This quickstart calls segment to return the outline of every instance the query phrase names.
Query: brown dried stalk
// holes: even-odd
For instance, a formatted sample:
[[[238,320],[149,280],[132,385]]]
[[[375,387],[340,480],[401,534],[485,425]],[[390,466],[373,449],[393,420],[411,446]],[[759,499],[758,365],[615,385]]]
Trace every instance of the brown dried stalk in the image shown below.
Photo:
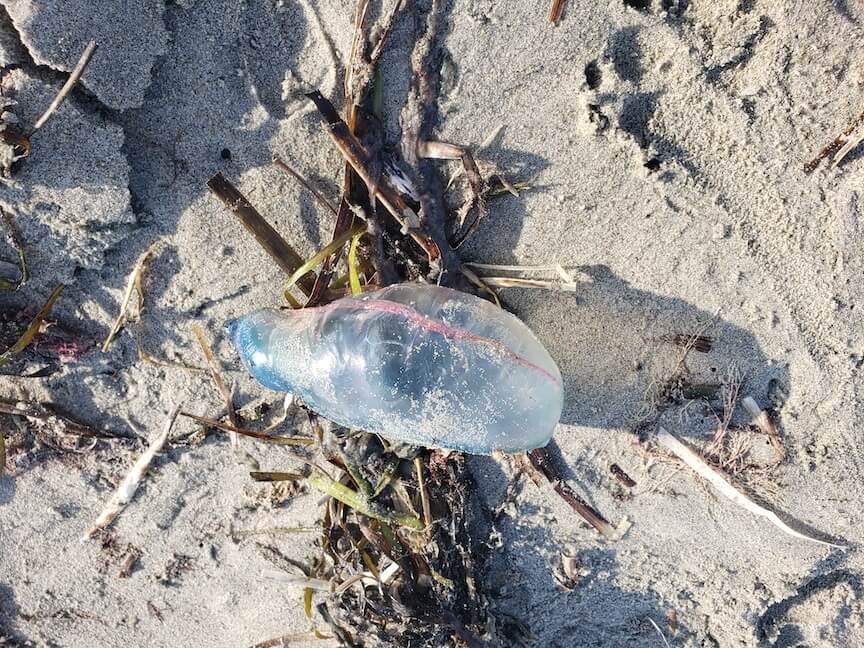
[[[381,202],[403,229],[407,233],[422,247],[431,263],[440,257],[440,251],[431,237],[418,229],[420,224],[419,217],[408,205],[403,197],[386,176],[377,171],[377,162],[350,130],[347,124],[340,118],[330,102],[318,90],[305,95],[313,101],[324,120],[325,129],[342,155],[369,188],[369,192]]]
[[[260,245],[289,276],[304,264],[304,260],[255,209],[242,193],[221,174],[218,173],[207,181],[208,187],[239,220],[243,225],[255,238]],[[314,273],[310,272],[302,277],[297,283],[301,291],[307,296],[311,294],[315,280]]]
[[[272,161],[275,166],[284,173],[292,177],[296,180],[305,188],[323,205],[331,211],[334,215],[338,217],[338,210],[326,198],[299,173],[283,161],[278,157],[274,155]]]
[[[603,516],[580,497],[566,484],[553,464],[548,452],[545,448],[538,448],[528,453],[531,465],[550,482],[558,495],[576,512],[587,522],[606,538],[615,539],[619,536],[615,529]],[[531,475],[536,484],[536,475]]]
[[[20,401],[0,400],[0,414],[19,416],[30,420],[46,422],[50,424],[58,424],[67,433],[78,436],[97,438],[126,438],[112,433],[99,431],[54,410],[52,404],[33,401],[24,402]]]
[[[553,0],[550,11],[549,17],[549,21],[555,25],[561,19],[566,2],[566,0]]]
[[[180,412],[180,415],[192,419],[208,427],[228,432],[232,432],[264,442],[279,445],[313,445],[316,441],[310,437],[288,437],[272,435],[241,428],[212,419],[195,415],[187,412]]]
[[[854,119],[834,140],[823,148],[814,159],[804,165],[804,172],[809,174],[815,170],[823,159],[832,157],[832,168],[836,168],[848,154],[853,149],[864,141],[864,112]]]
[[[221,369],[203,330],[199,325],[195,324],[193,327],[193,331],[205,357],[209,368],[212,379],[218,391],[226,404],[229,420],[232,426],[239,427],[239,423],[234,405],[232,394],[225,384],[222,375]],[[239,438],[236,432],[229,431],[229,435],[231,446],[235,449],[239,447]]]

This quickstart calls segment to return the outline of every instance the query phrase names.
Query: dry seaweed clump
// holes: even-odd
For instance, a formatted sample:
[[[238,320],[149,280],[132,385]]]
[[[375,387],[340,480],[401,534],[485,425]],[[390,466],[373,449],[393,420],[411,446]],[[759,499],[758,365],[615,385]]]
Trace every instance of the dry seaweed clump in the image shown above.
[[[480,636],[488,635],[485,602],[474,581],[476,547],[469,532],[470,480],[461,454],[410,450],[405,457],[384,448],[376,436],[366,435],[343,438],[327,434],[321,450],[341,475],[332,482],[310,482],[329,493],[320,542],[321,555],[309,576],[329,581],[329,589],[317,608],[333,633],[349,645],[449,645],[457,639],[467,646],[483,645]],[[345,504],[352,498],[359,498],[368,515]]]
[[[317,532],[315,557],[305,563],[289,562],[274,549],[262,547],[267,558],[282,570],[268,575],[302,590],[302,605],[315,637],[336,639],[344,646],[483,646],[495,638],[495,625],[474,574],[482,565],[484,552],[472,535],[472,478],[466,468],[463,455],[402,445],[386,446],[378,436],[338,428],[326,429],[326,423],[309,414],[313,443],[294,446],[300,466],[290,472],[252,471],[249,476],[256,481],[307,485],[325,495],[319,528],[277,528],[234,532],[235,540],[253,536]],[[284,638],[276,637],[255,646],[279,645]],[[274,434],[269,439],[275,443],[284,438]],[[255,440],[266,442],[263,435]]]

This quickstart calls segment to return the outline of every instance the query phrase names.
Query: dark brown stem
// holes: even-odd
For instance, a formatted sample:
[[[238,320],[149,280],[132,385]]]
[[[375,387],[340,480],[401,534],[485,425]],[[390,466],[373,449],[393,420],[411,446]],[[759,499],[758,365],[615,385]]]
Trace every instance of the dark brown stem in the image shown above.
[[[301,175],[278,157],[273,157],[273,164],[284,173],[292,177],[296,180],[314,196],[319,202],[330,210],[334,215],[338,216],[338,210],[326,198]]]
[[[255,209],[242,193],[224,177],[220,172],[207,181],[208,187],[239,220],[243,225],[255,238],[261,246],[286,273],[290,275],[303,265],[304,260]],[[305,295],[309,296],[313,289],[315,281],[314,273],[309,272],[297,282],[300,289]]]
[[[552,485],[557,494],[576,512],[588,523],[604,536],[609,537],[614,537],[614,529],[611,525],[603,516],[580,497],[566,484],[545,448],[537,448],[528,454],[531,463]]]
[[[372,157],[364,146],[351,131],[347,124],[341,119],[330,102],[317,91],[306,94],[315,104],[325,123],[325,129],[345,159],[366,184],[371,194],[381,202],[396,220],[424,250],[429,258],[430,262],[434,262],[439,256],[439,251],[433,238],[425,233],[412,228],[406,217],[411,211],[405,200],[388,178],[380,173],[380,163]]]
[[[461,262],[447,240],[446,219],[447,212],[443,198],[443,186],[436,167],[430,160],[418,158],[419,143],[435,139],[431,136],[438,120],[438,101],[442,52],[440,38],[446,25],[444,18],[449,7],[448,0],[431,0],[426,18],[425,31],[418,39],[411,57],[411,65],[414,73],[411,91],[401,116],[403,135],[403,156],[413,170],[413,180],[419,195],[424,229],[440,251],[441,278],[440,283],[457,287],[463,286],[465,281],[461,271]]]

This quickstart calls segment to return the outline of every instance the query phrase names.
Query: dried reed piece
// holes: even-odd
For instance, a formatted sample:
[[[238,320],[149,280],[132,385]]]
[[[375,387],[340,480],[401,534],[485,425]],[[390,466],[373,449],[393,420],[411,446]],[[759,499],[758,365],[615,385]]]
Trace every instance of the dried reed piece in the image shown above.
[[[97,47],[96,42],[91,40],[85,48],[76,65],[66,82],[48,107],[35,123],[31,131],[31,134],[39,130],[62,104],[75,85],[83,74],[93,55]]]
[[[845,546],[821,540],[796,531],[787,525],[773,512],[755,503],[732,485],[720,472],[711,466],[701,457],[664,429],[659,428],[656,438],[658,443],[677,457],[695,472],[706,480],[725,497],[754,515],[766,518],[776,527],[788,535],[801,539],[836,548],[841,548]]]
[[[361,143],[353,134],[346,123],[340,118],[330,102],[322,96],[320,92],[314,91],[305,95],[313,101],[324,120],[325,129],[342,155],[369,188],[369,192],[381,202],[403,229],[407,233],[422,247],[431,262],[441,256],[438,247],[430,237],[417,229],[420,223],[418,215],[410,208],[402,196],[386,176],[374,171],[377,163]]]
[[[137,307],[139,316],[144,304],[143,285],[143,275],[150,258],[161,241],[153,244],[139,257],[127,282],[127,286],[121,304],[120,311],[109,333],[104,341],[101,349],[103,353],[107,351],[113,340],[126,322],[133,292],[138,295]]]
[[[239,220],[243,225],[255,238],[260,245],[287,274],[292,275],[305,261],[255,209],[242,193],[224,177],[220,172],[207,181],[208,187]],[[316,279],[312,272],[303,277],[297,282],[300,289],[307,297],[311,294]]]
[[[166,442],[180,411],[180,405],[173,409],[165,423],[162,431],[152,442],[133,465],[129,472],[117,488],[114,494],[93,525],[86,533],[82,540],[88,540],[101,530],[109,526],[132,499],[140,483],[143,479],[157,453],[161,451]]]
[[[240,427],[231,392],[226,386],[222,376],[222,371],[203,330],[199,325],[195,324],[193,327],[193,331],[205,357],[209,368],[212,379],[226,406],[230,423],[235,427]],[[230,444],[233,449],[239,448],[239,435],[235,432],[229,431]]]

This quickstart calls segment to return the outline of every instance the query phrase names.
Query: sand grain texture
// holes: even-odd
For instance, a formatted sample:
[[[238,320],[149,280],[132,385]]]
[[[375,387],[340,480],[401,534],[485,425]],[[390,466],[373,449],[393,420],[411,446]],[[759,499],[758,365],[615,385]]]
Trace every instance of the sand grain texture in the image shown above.
[[[460,254],[475,262],[578,266],[590,280],[572,294],[506,289],[502,298],[536,333],[559,364],[565,383],[565,412],[553,441],[574,489],[615,522],[627,517],[633,526],[617,544],[603,541],[549,490],[526,485],[498,528],[501,538],[479,577],[497,615],[520,626],[528,646],[659,646],[654,619],[672,646],[864,646],[864,562],[854,545],[864,532],[862,481],[864,234],[862,223],[863,149],[854,150],[836,171],[826,164],[807,176],[802,166],[864,108],[864,5],[858,2],[749,1],[568,2],[558,27],[548,24],[546,5],[471,0],[445,3],[444,70],[437,136],[444,140],[478,146],[498,126],[504,127],[479,160],[535,187],[518,199],[500,198]],[[303,255],[322,247],[332,232],[333,216],[269,164],[276,153],[337,200],[341,162],[300,91],[318,88],[338,105],[354,12],[341,2],[210,1],[109,3],[2,0],[0,14],[0,61],[25,123],[44,108],[91,37],[100,45],[82,85],[33,140],[34,151],[11,183],[0,185],[0,203],[14,212],[32,249],[30,286],[0,299],[7,320],[44,297],[56,281],[72,282],[53,311],[56,319],[92,345],[72,362],[48,361],[35,350],[0,376],[0,397],[51,401],[128,440],[99,443],[85,454],[18,454],[0,481],[0,637],[42,645],[166,645],[247,646],[281,634],[308,632],[298,591],[261,577],[272,566],[255,540],[232,541],[231,529],[314,525],[319,498],[304,493],[273,507],[220,436],[191,448],[174,441],[194,429],[188,420],[179,423],[141,488],[112,527],[113,546],[79,541],[143,447],[124,419],[152,437],[174,402],[209,417],[224,407],[205,375],[177,367],[203,364],[190,326],[197,321],[207,332],[242,405],[261,395],[220,334],[227,319],[280,301],[280,271],[204,187],[208,177],[222,170]],[[632,432],[648,416],[694,447],[706,444],[717,425],[713,413],[697,398],[655,412],[657,387],[677,367],[681,349],[663,337],[704,331],[715,340],[710,352],[689,354],[689,382],[719,384],[734,370],[745,376],[744,393],[776,411],[789,458],[770,478],[763,497],[790,523],[854,546],[841,552],[780,535],[768,524],[714,495],[691,474],[647,461]],[[384,129],[395,146],[408,85],[407,66],[416,27],[411,11],[398,21],[384,59]],[[112,325],[134,260],[159,238],[165,241],[148,266],[143,316],[123,329],[106,355],[97,346]],[[500,507],[510,473],[492,459],[470,460],[483,506]],[[264,470],[292,469],[289,452],[243,441]],[[301,561],[318,553],[310,535],[262,541]],[[554,577],[563,553],[575,557],[578,578],[569,592]],[[128,579],[117,577],[127,544],[143,553]],[[629,498],[608,470],[616,462],[638,483]],[[171,365],[141,362],[136,346]],[[666,624],[669,610],[677,612],[677,633]],[[15,261],[13,248],[4,246],[1,260]]]

